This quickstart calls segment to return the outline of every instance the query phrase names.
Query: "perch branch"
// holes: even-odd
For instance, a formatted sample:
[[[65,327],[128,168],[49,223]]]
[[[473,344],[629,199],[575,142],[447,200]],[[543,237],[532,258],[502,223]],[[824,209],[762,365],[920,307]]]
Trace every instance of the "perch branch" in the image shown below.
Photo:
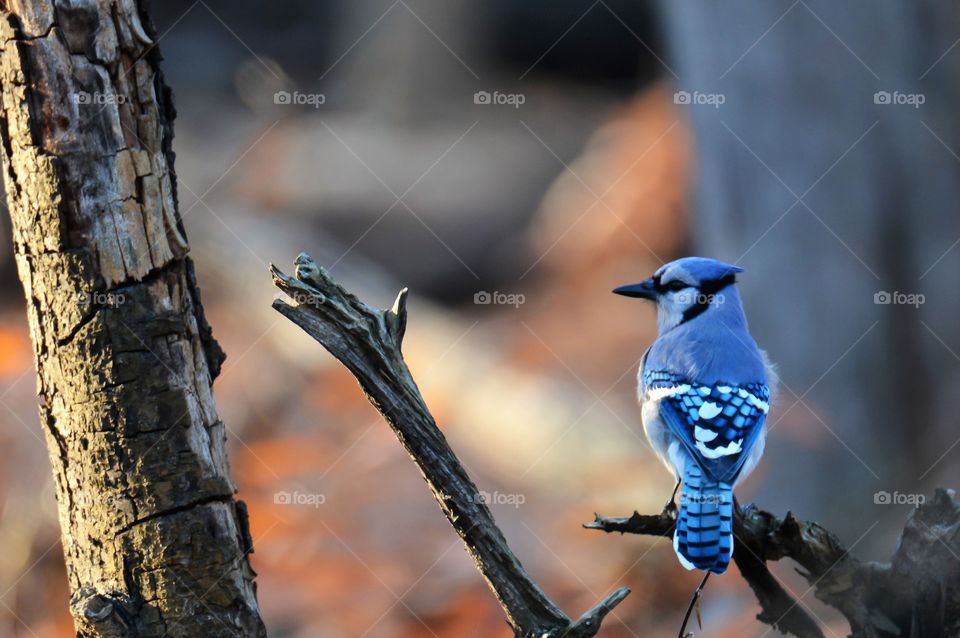
[[[791,512],[782,519],[753,507],[737,510],[734,523],[735,546],[734,559],[762,607],[757,619],[783,632],[806,638],[824,636],[818,625],[784,589],[766,567],[767,561],[789,558],[798,564],[818,599],[840,611],[850,623],[853,638],[884,638],[898,636],[914,638],[957,635],[960,627],[960,510],[953,491],[938,489],[930,500],[916,507],[908,518],[897,549],[889,563],[864,563],[850,556],[835,535],[816,523],[798,520]],[[606,517],[598,515],[583,527],[604,531],[670,537],[675,520],[669,515],[641,515],[635,512],[631,517]]]
[[[734,533],[737,546],[734,553],[734,559],[744,577],[754,592],[761,606],[760,620],[782,631],[806,638],[823,638],[823,634],[813,620],[784,589],[768,570],[761,556],[763,550],[758,541],[760,537],[756,525],[747,526],[747,520],[739,514],[735,521]],[[596,515],[594,521],[584,524],[585,528],[613,532],[669,537],[673,534],[675,518],[666,512],[656,515],[644,515],[635,512],[628,518],[613,518]]]
[[[629,588],[617,589],[575,621],[564,614],[533,581],[511,550],[478,491],[438,428],[421,395],[401,354],[401,345],[406,323],[406,288],[400,292],[392,308],[384,311],[370,307],[342,288],[306,254],[300,253],[295,262],[295,277],[290,277],[271,265],[274,283],[291,300],[277,299],[272,306],[304,330],[350,370],[375,408],[383,415],[420,470],[441,509],[464,543],[468,552],[499,602],[516,635],[525,638],[588,638],[596,635],[605,616],[629,594]]]

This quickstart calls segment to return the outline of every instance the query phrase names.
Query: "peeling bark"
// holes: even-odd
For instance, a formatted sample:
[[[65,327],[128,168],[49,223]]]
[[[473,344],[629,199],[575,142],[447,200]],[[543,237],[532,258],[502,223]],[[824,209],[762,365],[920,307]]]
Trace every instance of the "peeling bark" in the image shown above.
[[[18,270],[24,288],[37,369],[40,414],[53,468],[74,620],[80,638],[176,636],[266,636],[256,600],[245,508],[235,498],[225,450],[225,429],[216,412],[210,388],[224,357],[205,320],[178,210],[172,148],[174,108],[162,77],[152,24],[137,0],[10,0],[2,3],[0,70],[0,146]]]

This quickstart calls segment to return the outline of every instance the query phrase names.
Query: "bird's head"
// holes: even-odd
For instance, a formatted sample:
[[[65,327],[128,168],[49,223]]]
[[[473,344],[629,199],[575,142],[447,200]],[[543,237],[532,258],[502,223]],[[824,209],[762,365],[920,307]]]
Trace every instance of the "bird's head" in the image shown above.
[[[651,278],[635,284],[624,285],[614,289],[614,293],[630,297],[646,299],[656,303],[658,311],[658,326],[661,333],[697,317],[709,310],[720,306],[728,301],[733,302],[739,309],[739,300],[733,294],[729,300],[723,291],[736,282],[736,274],[742,272],[742,268],[713,259],[698,257],[686,257],[666,264],[659,268]]]

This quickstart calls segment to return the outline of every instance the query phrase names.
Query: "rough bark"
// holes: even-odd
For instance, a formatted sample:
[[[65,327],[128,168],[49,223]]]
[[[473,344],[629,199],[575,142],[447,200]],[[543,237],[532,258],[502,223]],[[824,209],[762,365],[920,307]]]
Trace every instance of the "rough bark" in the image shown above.
[[[2,3],[0,70],[0,131],[5,185],[12,221],[17,267],[24,288],[39,380],[40,414],[53,468],[73,615],[79,637],[88,638],[131,636],[264,636],[247,555],[252,549],[244,503],[235,500],[224,447],[225,429],[215,410],[210,388],[224,358],[205,320],[177,204],[172,147],[174,108],[161,75],[153,28],[137,0],[9,0]]]
[[[383,415],[420,470],[432,493],[503,609],[516,636],[526,638],[587,638],[596,635],[605,616],[629,594],[628,588],[621,588],[608,595],[576,621],[571,620],[554,604],[529,576],[511,550],[476,487],[449,446],[425,404],[401,354],[401,346],[406,324],[406,290],[401,291],[392,309],[381,311],[366,305],[337,284],[304,253],[296,259],[296,278],[289,277],[276,269],[272,269],[275,284],[287,294],[292,303],[279,299],[274,302],[274,307],[319,342],[354,374],[371,403]]]
[[[757,597],[762,609],[758,619],[781,631],[805,638],[823,636],[822,631],[765,567],[767,561],[789,558],[798,564],[817,598],[840,611],[849,621],[853,638],[889,638],[893,637],[928,638],[960,635],[960,509],[953,491],[936,490],[933,498],[917,507],[908,519],[896,550],[888,563],[861,562],[849,554],[836,536],[816,523],[801,521],[789,513],[782,519],[752,506],[736,513],[734,531],[735,539],[734,560]],[[642,515],[635,512],[631,517],[614,518],[598,516],[584,527],[603,531],[661,536],[672,536],[675,519],[670,514]]]

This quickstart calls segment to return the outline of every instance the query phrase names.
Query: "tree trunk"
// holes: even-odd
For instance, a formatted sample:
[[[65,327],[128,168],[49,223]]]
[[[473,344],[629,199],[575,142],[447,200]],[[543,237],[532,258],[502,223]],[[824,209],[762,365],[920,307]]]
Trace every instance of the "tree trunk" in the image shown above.
[[[74,621],[80,637],[159,636],[265,636],[247,555],[252,549],[244,503],[235,500],[225,449],[225,427],[216,414],[210,388],[224,358],[205,320],[178,210],[171,144],[174,109],[161,75],[153,27],[137,0],[53,0],[10,0],[3,3],[0,124],[4,177],[12,221],[17,266],[25,291],[39,380],[40,413],[53,467]]]

